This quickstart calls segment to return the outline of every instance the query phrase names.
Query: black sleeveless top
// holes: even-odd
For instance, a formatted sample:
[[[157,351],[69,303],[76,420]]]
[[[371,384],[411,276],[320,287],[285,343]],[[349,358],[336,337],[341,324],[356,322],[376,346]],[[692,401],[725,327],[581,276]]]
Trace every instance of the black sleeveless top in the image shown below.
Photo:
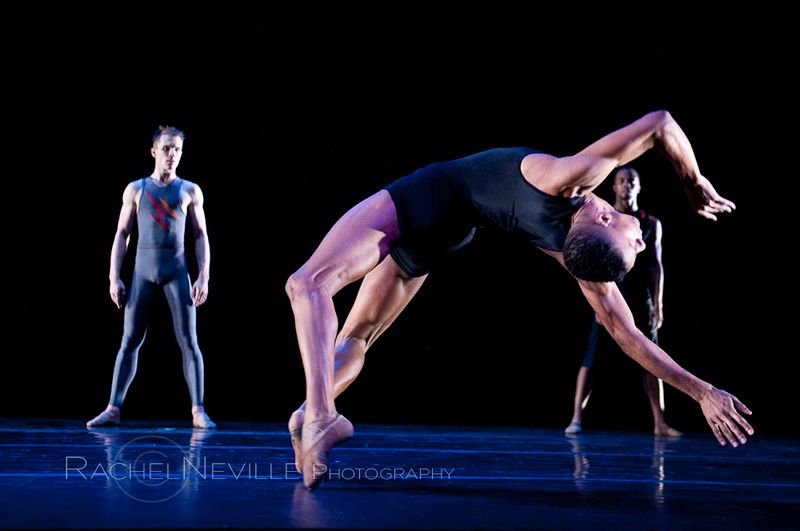
[[[570,225],[570,218],[584,201],[584,197],[566,198],[546,194],[533,186],[524,179],[520,166],[524,156],[538,152],[528,148],[512,147],[493,149],[451,161],[432,164],[394,182],[386,187],[396,207],[401,235],[392,254],[400,266],[413,276],[425,275],[437,258],[468,244],[478,225],[491,225],[526,238],[535,245],[548,250],[561,251]]]
[[[561,251],[570,225],[570,219],[583,201],[583,197],[569,198],[548,195],[527,182],[521,172],[521,163],[524,157],[537,151],[526,148],[501,148],[483,152],[443,164],[444,172],[448,174],[468,202],[487,222],[508,232],[524,235],[536,246],[555,251]]]

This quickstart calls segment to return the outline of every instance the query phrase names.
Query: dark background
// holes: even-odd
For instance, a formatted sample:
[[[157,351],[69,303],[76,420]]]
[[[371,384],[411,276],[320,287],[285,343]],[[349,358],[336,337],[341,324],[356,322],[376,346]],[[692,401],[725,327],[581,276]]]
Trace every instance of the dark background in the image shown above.
[[[123,319],[108,298],[108,258],[124,185],[151,172],[150,135],[159,123],[186,130],[185,154],[178,173],[203,187],[212,248],[212,280],[209,302],[199,310],[199,333],[206,364],[206,406],[221,426],[231,420],[284,421],[303,397],[304,383],[284,282],[308,257],[333,221],[357,201],[422,165],[497,146],[524,145],[564,156],[653,109],[668,108],[692,141],[703,172],[739,209],[715,225],[691,214],[667,159],[651,152],[635,163],[644,179],[640,205],[663,220],[666,276],[664,347],[681,365],[717,386],[734,392],[755,411],[752,422],[761,433],[789,434],[796,411],[791,394],[799,366],[794,338],[795,268],[786,256],[797,240],[790,228],[797,168],[797,19],[784,12],[732,10],[713,14],[577,11],[527,13],[497,8],[431,12],[390,9],[317,12],[270,7],[251,13],[235,7],[202,11],[154,5],[117,13],[36,4],[9,10],[2,23],[3,100],[2,259],[3,299],[0,416],[90,418],[105,407]],[[566,426],[590,313],[574,282],[550,258],[501,234],[485,233],[431,275],[416,299],[369,353],[363,375],[337,403],[354,422],[463,423],[560,427]],[[149,333],[124,410],[125,419],[189,419],[189,401],[167,311],[162,306]],[[637,367],[621,354],[604,359],[585,424],[598,428],[651,429]],[[705,430],[702,415],[692,400],[669,388],[668,419],[679,430]],[[351,285],[336,300],[343,319],[357,288]],[[597,190],[610,199],[609,185]]]

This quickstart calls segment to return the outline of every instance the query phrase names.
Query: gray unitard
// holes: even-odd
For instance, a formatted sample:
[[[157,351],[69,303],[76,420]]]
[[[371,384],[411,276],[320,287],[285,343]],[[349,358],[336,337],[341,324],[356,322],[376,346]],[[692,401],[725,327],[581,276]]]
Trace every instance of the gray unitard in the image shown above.
[[[180,192],[184,181],[178,177],[166,187],[159,187],[148,177],[142,180],[142,191],[138,206],[137,219],[139,235],[133,277],[124,314],[124,331],[121,346],[116,359],[111,392],[110,404],[118,407],[122,405],[129,386],[135,375],[139,350],[145,338],[155,297],[158,291],[163,290],[171,312],[175,334],[183,354],[183,369],[193,405],[203,405],[203,361],[196,334],[196,309],[192,304],[189,279],[184,252],[184,237],[186,216],[180,206]]]

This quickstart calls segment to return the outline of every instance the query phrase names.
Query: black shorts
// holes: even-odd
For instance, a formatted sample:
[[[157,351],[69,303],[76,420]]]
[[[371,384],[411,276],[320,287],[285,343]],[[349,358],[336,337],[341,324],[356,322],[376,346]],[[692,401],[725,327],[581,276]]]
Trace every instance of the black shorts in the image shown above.
[[[442,170],[442,165],[437,163],[425,167],[386,186],[395,206],[401,235],[392,250],[391,255],[400,267],[408,274],[413,277],[425,275],[446,255],[466,246],[473,238],[477,223],[476,216],[464,200],[463,196],[446,173]]]

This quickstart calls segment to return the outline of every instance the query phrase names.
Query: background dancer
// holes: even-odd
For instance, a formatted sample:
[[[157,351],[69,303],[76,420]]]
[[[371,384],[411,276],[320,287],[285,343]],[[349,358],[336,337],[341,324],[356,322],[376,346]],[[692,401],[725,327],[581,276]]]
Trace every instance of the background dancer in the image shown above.
[[[632,312],[637,328],[658,345],[658,332],[663,322],[663,301],[664,271],[662,259],[662,225],[659,219],[638,207],[638,196],[641,190],[641,180],[637,171],[629,166],[617,170],[614,176],[613,190],[615,194],[614,209],[636,217],[639,221],[646,247],[638,257],[634,266],[618,284],[620,290]],[[591,322],[584,359],[578,373],[574,401],[573,417],[565,432],[569,434],[579,433],[582,429],[583,412],[592,390],[593,377],[591,369],[599,351],[609,345],[611,340],[595,318]],[[643,385],[654,420],[654,434],[658,436],[679,436],[680,432],[667,425],[664,416],[664,397],[663,382],[648,372],[643,370]]]
[[[162,126],[154,133],[151,153],[156,162],[152,175],[128,184],[123,195],[123,202],[111,253],[110,279],[110,297],[119,309],[125,307],[123,337],[114,368],[110,400],[106,409],[87,423],[87,427],[117,425],[120,421],[120,409],[136,372],[139,351],[144,341],[156,295],[161,291],[166,298],[171,312],[174,330],[183,355],[183,372],[189,389],[194,427],[211,429],[217,426],[206,414],[203,403],[204,366],[196,331],[196,308],[207,300],[210,275],[210,249],[203,206],[203,195],[199,186],[175,175],[183,152],[184,133],[174,127]],[[129,297],[120,276],[135,218],[137,222],[139,235],[133,276]],[[196,281],[190,286],[184,248],[185,223],[187,216],[191,221],[195,239],[194,244],[199,273]]]

